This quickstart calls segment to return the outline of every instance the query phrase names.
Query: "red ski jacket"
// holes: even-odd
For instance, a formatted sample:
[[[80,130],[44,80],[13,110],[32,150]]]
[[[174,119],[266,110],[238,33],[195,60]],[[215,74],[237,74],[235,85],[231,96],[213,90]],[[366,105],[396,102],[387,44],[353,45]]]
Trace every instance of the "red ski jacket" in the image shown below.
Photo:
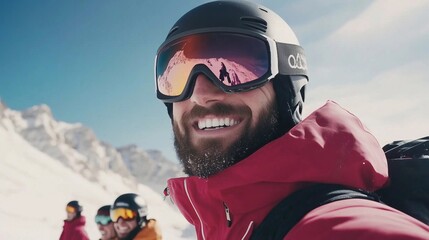
[[[249,239],[253,230],[276,204],[293,192],[313,183],[326,183],[339,184],[371,191],[381,188],[388,182],[388,171],[385,155],[375,137],[366,129],[358,118],[335,103],[330,101],[309,116],[283,136],[269,143],[242,161],[206,179],[195,177],[176,178],[168,181],[169,192],[172,199],[189,222],[195,226],[198,239],[230,239],[234,240]],[[381,203],[360,199],[352,199],[334,202],[317,208],[308,213],[289,233],[284,239],[291,240],[327,240],[346,239],[350,240],[397,239],[429,239],[429,227],[415,219]]]
[[[60,237],[60,240],[89,240],[89,238],[85,229],[86,218],[84,216],[80,216],[70,221],[64,220],[64,224],[62,233]]]

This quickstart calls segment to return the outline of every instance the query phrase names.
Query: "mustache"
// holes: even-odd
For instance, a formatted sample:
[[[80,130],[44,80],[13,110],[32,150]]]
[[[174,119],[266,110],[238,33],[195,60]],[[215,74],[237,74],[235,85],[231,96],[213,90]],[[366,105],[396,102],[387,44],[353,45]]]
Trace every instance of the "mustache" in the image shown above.
[[[250,108],[246,106],[242,107],[237,107],[230,105],[222,103],[218,103],[214,104],[209,107],[204,107],[199,105],[195,105],[187,114],[184,114],[184,119],[188,119],[202,117],[206,116],[211,114],[220,116],[225,115],[237,114],[242,115],[248,115],[252,114]]]

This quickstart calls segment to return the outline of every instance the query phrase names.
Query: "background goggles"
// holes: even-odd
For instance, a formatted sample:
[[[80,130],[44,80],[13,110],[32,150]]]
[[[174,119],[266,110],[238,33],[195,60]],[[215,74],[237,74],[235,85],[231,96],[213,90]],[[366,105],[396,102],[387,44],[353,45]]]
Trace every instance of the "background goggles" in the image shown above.
[[[105,225],[109,224],[109,223],[113,221],[111,220],[110,216],[102,215],[96,215],[95,218],[95,222],[96,224]]]
[[[236,92],[248,90],[258,87],[267,82],[273,74],[271,68],[271,60],[275,54],[272,54],[272,48],[276,49],[274,41],[257,37],[235,33],[225,33],[215,32],[190,35],[178,39],[160,47],[155,62],[155,78],[157,90],[157,97],[165,102],[172,102],[181,101],[187,98],[193,85],[193,81],[199,73],[203,73],[209,77],[213,82],[216,85],[226,92]]]
[[[75,213],[76,211],[76,209],[74,207],[70,206],[66,206],[66,212],[69,213]]]
[[[126,221],[129,220],[135,219],[137,215],[138,214],[134,211],[130,209],[124,208],[117,208],[110,211],[110,217],[113,222],[116,222],[121,218]]]

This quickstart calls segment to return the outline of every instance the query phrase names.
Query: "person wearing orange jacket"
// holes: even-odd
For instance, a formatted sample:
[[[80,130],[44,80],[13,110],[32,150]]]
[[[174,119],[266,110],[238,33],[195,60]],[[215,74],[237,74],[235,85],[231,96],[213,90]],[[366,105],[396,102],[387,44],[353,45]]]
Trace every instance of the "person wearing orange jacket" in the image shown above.
[[[142,197],[134,193],[127,193],[119,196],[112,205],[110,212],[110,216],[113,222],[118,238],[122,240],[162,240],[162,234],[156,220],[147,218],[148,210],[146,202]]]

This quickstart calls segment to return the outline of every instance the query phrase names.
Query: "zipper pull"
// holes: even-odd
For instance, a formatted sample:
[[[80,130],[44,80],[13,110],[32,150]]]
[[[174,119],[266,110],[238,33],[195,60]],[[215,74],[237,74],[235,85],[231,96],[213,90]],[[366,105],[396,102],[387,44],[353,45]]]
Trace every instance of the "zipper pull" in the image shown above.
[[[170,191],[168,187],[168,185],[163,191],[163,200],[165,201],[168,196],[170,201],[172,204],[176,204],[173,202],[173,200],[170,195]]]
[[[231,227],[232,223],[231,217],[230,215],[230,211],[228,207],[224,201],[223,203],[225,210],[227,222],[227,226],[230,227]]]
[[[164,197],[163,195],[164,201],[170,194],[168,186],[164,189],[163,193]]]

